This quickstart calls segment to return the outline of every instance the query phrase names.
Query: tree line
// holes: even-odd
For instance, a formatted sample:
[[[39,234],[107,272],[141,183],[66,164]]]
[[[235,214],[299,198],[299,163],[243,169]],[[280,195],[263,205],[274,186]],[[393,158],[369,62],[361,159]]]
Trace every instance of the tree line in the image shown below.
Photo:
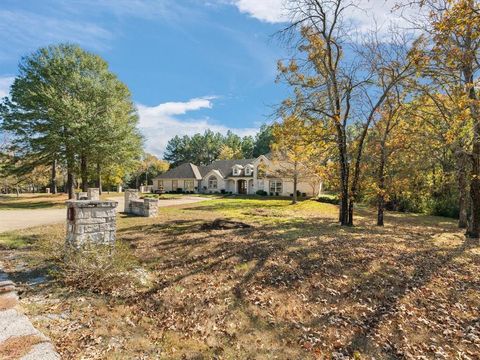
[[[202,134],[198,133],[192,136],[185,135],[184,137],[176,136],[167,143],[164,159],[174,166],[184,163],[192,163],[198,165],[207,165],[216,160],[241,159],[248,159],[257,157],[270,152],[270,145],[272,141],[272,126],[263,124],[255,137],[251,136],[247,136],[241,137],[229,130],[226,135],[220,133],[216,133],[208,129]]]
[[[480,102],[479,98],[480,44],[480,6],[477,0],[424,0],[404,2],[393,9],[411,25],[413,32],[393,25],[386,29],[375,29],[365,35],[354,32],[346,14],[353,7],[358,8],[358,2],[347,0],[293,0],[286,3],[292,22],[278,34],[287,44],[292,44],[294,49],[292,58],[278,63],[278,80],[292,88],[292,95],[279,106],[278,114],[283,120],[276,131],[284,137],[275,139],[279,143],[288,141],[291,147],[286,156],[300,163],[311,160],[311,153],[316,153],[318,168],[332,188],[338,191],[340,203],[339,222],[343,225],[353,225],[355,203],[367,200],[377,206],[377,225],[384,225],[384,209],[424,211],[459,217],[459,226],[466,229],[467,237],[480,237]],[[284,151],[289,149],[283,144]]]

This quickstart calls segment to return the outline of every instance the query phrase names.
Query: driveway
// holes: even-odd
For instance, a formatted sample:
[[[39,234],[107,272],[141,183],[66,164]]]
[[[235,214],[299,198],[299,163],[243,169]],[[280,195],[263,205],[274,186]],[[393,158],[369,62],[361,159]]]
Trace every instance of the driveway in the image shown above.
[[[34,209],[30,210],[26,209],[22,210],[0,210],[0,233],[14,230],[23,229],[44,225],[48,225],[52,224],[61,223],[66,220],[66,209]],[[209,200],[209,198],[196,197],[190,196],[186,196],[181,198],[164,200],[159,200],[159,207],[166,207],[194,203]],[[113,197],[110,199],[118,202],[117,211],[124,211],[124,197]]]

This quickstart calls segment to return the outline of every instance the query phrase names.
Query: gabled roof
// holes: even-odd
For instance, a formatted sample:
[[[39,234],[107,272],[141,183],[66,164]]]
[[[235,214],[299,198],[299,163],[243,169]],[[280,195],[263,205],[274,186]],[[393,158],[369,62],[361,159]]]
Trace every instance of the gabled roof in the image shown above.
[[[218,170],[224,178],[232,176],[232,170],[234,165],[238,165],[245,166],[252,163],[257,159],[239,159],[235,160],[218,160],[207,166],[203,166],[199,167],[202,176],[205,176],[209,171],[214,170]]]
[[[191,163],[184,163],[156,177],[155,179],[174,179],[178,178],[183,179],[183,178],[200,180],[202,179],[202,175],[198,167]]]

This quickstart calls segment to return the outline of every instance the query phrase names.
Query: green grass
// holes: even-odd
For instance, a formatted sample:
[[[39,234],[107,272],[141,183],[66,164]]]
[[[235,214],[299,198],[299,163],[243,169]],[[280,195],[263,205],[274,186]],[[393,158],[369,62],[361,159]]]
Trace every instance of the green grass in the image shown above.
[[[0,210],[13,210],[36,209],[59,208],[65,207],[65,201],[67,200],[67,196],[64,194],[21,194],[20,196],[12,195],[0,195]]]
[[[19,232],[7,232],[5,233],[0,233],[0,249],[8,249],[6,250],[20,249],[24,248],[28,246],[32,243],[34,239],[32,237],[26,236]]]

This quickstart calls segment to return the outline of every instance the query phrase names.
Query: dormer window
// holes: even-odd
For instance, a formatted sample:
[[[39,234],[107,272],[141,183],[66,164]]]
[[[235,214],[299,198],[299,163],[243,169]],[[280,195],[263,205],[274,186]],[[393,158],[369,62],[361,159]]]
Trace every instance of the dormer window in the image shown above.
[[[249,164],[249,166],[248,164],[245,168],[245,175],[248,176],[252,175],[253,171],[253,166]]]
[[[243,167],[239,165],[235,165],[233,168],[232,174],[235,176],[240,176],[241,174],[241,173]]]

